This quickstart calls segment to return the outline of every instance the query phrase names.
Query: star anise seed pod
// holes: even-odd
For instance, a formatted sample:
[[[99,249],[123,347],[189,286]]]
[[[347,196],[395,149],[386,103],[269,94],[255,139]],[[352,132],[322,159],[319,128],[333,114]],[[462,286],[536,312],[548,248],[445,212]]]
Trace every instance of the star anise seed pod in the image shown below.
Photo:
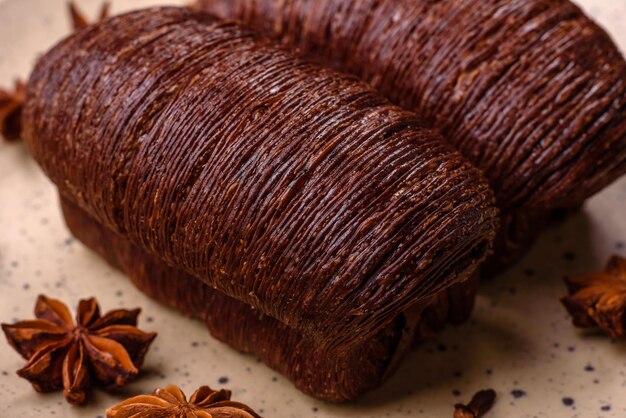
[[[0,135],[7,141],[14,141],[19,139],[21,134],[21,115],[23,104],[25,98],[26,86],[22,81],[16,79],[14,90],[10,91],[0,89]]]
[[[90,25],[91,23],[85,16],[83,12],[79,10],[73,1],[68,2],[68,7],[73,30],[76,31],[86,27]],[[102,21],[107,18],[110,14],[110,4],[108,1],[104,1],[101,6],[98,22]]]
[[[571,315],[575,326],[583,328],[599,328],[610,334],[614,338],[622,338],[626,336],[626,259],[614,255],[608,262],[604,272],[595,272],[573,277],[566,277],[565,281],[569,291],[569,295],[562,297],[561,301]]]
[[[494,405],[496,396],[496,392],[490,388],[486,390],[482,390],[476,393],[472,398],[469,404],[466,405],[462,404],[456,404],[453,418],[479,418],[484,416]]]
[[[86,391],[94,381],[106,387],[120,387],[136,378],[148,349],[157,334],[143,332],[136,327],[140,309],[128,310],[120,309],[111,311],[101,317],[98,304],[94,298],[79,301],[75,324],[66,305],[59,301],[40,295],[35,306],[36,320],[21,321],[12,325],[1,324],[9,344],[27,360],[27,364],[17,371],[18,375],[30,381],[35,389],[40,392],[49,392],[63,388],[66,401],[78,405],[85,401]]]
[[[203,386],[196,390],[188,401],[180,388],[174,385],[163,388],[157,388],[152,395],[141,395],[130,398],[106,410],[106,418],[260,418],[260,416],[247,406],[238,402],[230,401],[231,392],[223,389],[218,391],[212,390],[207,386]]]

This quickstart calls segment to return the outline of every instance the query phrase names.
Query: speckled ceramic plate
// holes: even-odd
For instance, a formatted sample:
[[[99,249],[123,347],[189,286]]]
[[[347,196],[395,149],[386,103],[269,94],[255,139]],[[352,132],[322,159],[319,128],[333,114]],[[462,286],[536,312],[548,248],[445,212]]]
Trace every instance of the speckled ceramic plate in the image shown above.
[[[178,384],[189,393],[202,384],[233,389],[233,398],[251,405],[266,417],[451,417],[454,403],[467,400],[480,388],[494,388],[498,394],[497,404],[488,417],[626,417],[626,343],[616,343],[601,335],[580,332],[572,327],[557,298],[564,293],[561,277],[600,268],[612,253],[626,255],[626,178],[589,201],[581,212],[559,228],[547,231],[528,256],[515,268],[483,285],[473,320],[462,327],[449,328],[435,340],[416,349],[390,381],[355,404],[338,406],[318,402],[296,391],[289,382],[250,356],[240,354],[211,338],[200,322],[190,320],[146,298],[124,277],[73,239],[63,224],[55,190],[28,155],[21,143],[0,145],[0,321],[5,322],[30,318],[37,294],[44,293],[74,305],[81,298],[97,296],[104,310],[120,307],[143,307],[140,326],[160,333],[146,361],[144,375],[124,391],[112,394],[95,390],[86,407],[67,406],[60,393],[40,395],[14,373],[24,362],[6,343],[0,343],[0,417],[98,417],[109,406],[129,396],[167,384]],[[0,84],[7,87],[15,77],[26,77],[35,57],[69,31],[64,0],[0,0]],[[620,46],[626,49],[626,0],[580,0],[581,5],[608,29]],[[113,12],[149,5],[154,1],[123,0],[113,1]],[[95,15],[99,1],[78,2],[88,12]]]

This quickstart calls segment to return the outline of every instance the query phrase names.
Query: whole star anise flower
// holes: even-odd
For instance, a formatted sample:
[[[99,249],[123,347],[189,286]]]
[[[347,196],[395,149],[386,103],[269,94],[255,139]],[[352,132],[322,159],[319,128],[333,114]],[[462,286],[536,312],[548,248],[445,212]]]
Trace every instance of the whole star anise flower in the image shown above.
[[[21,132],[21,125],[20,121],[23,104],[25,98],[26,86],[21,80],[16,80],[14,89],[12,91],[0,89],[0,135],[7,141],[14,141],[20,138]]]
[[[35,306],[36,320],[21,321],[12,325],[2,324],[2,328],[10,344],[27,360],[27,364],[17,371],[18,375],[30,381],[35,389],[40,392],[48,392],[63,389],[67,402],[78,404],[85,402],[86,392],[93,380],[106,387],[119,387],[135,379],[142,364],[145,355],[156,334],[144,332],[135,327],[140,309],[128,310],[118,309],[101,316],[98,304],[94,298],[79,301],[75,324],[66,305],[59,301],[40,295]]]
[[[231,392],[223,389],[219,391],[213,390],[207,386],[203,386],[196,390],[188,401],[180,388],[176,386],[170,386],[156,389],[152,395],[141,395],[130,398],[110,408],[106,412],[107,418],[261,418],[250,407],[238,402],[230,401]]]
[[[574,325],[583,328],[598,327],[608,333],[614,338],[622,338],[626,336],[626,259],[614,255],[608,262],[604,272],[596,272],[574,277],[566,277],[565,281],[570,294],[560,299],[572,317]]]
[[[92,24],[90,20],[86,18],[83,12],[79,10],[75,3],[72,1],[68,1],[68,8],[72,25],[73,30],[76,31],[84,28]],[[97,21],[100,22],[106,19],[110,14],[110,3],[106,1],[102,3],[100,10],[99,17]]]

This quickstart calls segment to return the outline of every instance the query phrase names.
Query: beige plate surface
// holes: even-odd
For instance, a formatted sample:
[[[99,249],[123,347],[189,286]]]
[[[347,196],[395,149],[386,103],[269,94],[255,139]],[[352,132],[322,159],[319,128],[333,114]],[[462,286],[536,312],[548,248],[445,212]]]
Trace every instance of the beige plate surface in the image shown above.
[[[24,362],[7,344],[0,340],[0,417],[101,417],[106,407],[130,395],[149,391],[164,384],[178,384],[189,393],[202,384],[233,389],[233,398],[249,404],[268,417],[451,417],[454,403],[467,400],[478,389],[490,387],[498,391],[498,402],[489,417],[626,417],[626,343],[615,343],[602,336],[582,333],[572,328],[557,298],[564,292],[560,277],[599,268],[612,253],[626,255],[626,178],[585,204],[584,210],[564,225],[547,232],[533,250],[515,269],[483,286],[473,322],[461,327],[447,329],[438,339],[417,349],[387,384],[354,405],[337,406],[320,403],[297,392],[289,382],[249,356],[239,354],[211,338],[200,323],[185,318],[143,296],[124,277],[72,239],[62,221],[54,189],[20,144],[0,144],[0,322],[31,318],[35,298],[41,292],[74,304],[81,298],[97,296],[104,311],[119,307],[144,307],[140,325],[147,330],[155,330],[160,334],[147,358],[144,375],[122,392],[111,394],[96,390],[85,408],[66,405],[60,393],[40,395],[14,373]],[[0,0],[0,85],[7,86],[15,76],[25,77],[37,56],[69,31],[63,0]],[[626,49],[626,0],[580,0],[581,5],[609,30],[622,49]],[[147,0],[113,0],[114,12],[154,3]],[[78,2],[94,17],[98,1]],[[574,404],[566,407],[562,398],[573,398]]]

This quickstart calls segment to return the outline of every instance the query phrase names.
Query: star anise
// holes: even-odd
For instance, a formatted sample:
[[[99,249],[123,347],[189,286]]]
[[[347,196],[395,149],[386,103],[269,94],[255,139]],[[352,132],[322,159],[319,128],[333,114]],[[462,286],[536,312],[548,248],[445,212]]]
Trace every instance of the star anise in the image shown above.
[[[14,90],[10,91],[0,89],[0,133],[5,140],[12,141],[19,139],[21,132],[21,126],[20,119],[25,95],[26,85],[21,81],[16,79]]]
[[[472,398],[469,404],[466,405],[462,404],[456,404],[453,418],[479,418],[484,416],[493,406],[495,402],[496,395],[495,391],[491,389],[483,390],[476,393]]]
[[[560,299],[572,317],[575,326],[583,328],[591,328],[598,327],[608,333],[614,338],[621,338],[626,336],[626,259],[614,255],[608,262],[604,272],[596,272],[574,277],[566,277],[565,281],[570,294]]]
[[[74,31],[81,29],[90,25],[91,23],[72,1],[68,2],[68,7],[71,21]],[[110,14],[110,3],[107,1],[103,2],[101,7],[98,22],[102,21],[107,18]]]
[[[75,324],[66,305],[59,301],[40,295],[35,306],[36,320],[21,321],[12,325],[2,324],[2,328],[10,344],[28,361],[16,374],[30,381],[37,392],[48,392],[63,389],[67,402],[78,404],[85,402],[86,391],[94,381],[106,387],[120,387],[136,378],[146,353],[156,334],[144,332],[135,327],[140,309],[128,310],[118,309],[101,316],[98,304],[94,298],[79,301]]]
[[[250,407],[238,402],[230,401],[231,392],[223,389],[218,391],[212,390],[207,386],[203,386],[196,390],[188,401],[179,387],[175,386],[170,386],[156,389],[152,395],[141,395],[130,398],[110,408],[106,412],[107,418],[261,418]]]

